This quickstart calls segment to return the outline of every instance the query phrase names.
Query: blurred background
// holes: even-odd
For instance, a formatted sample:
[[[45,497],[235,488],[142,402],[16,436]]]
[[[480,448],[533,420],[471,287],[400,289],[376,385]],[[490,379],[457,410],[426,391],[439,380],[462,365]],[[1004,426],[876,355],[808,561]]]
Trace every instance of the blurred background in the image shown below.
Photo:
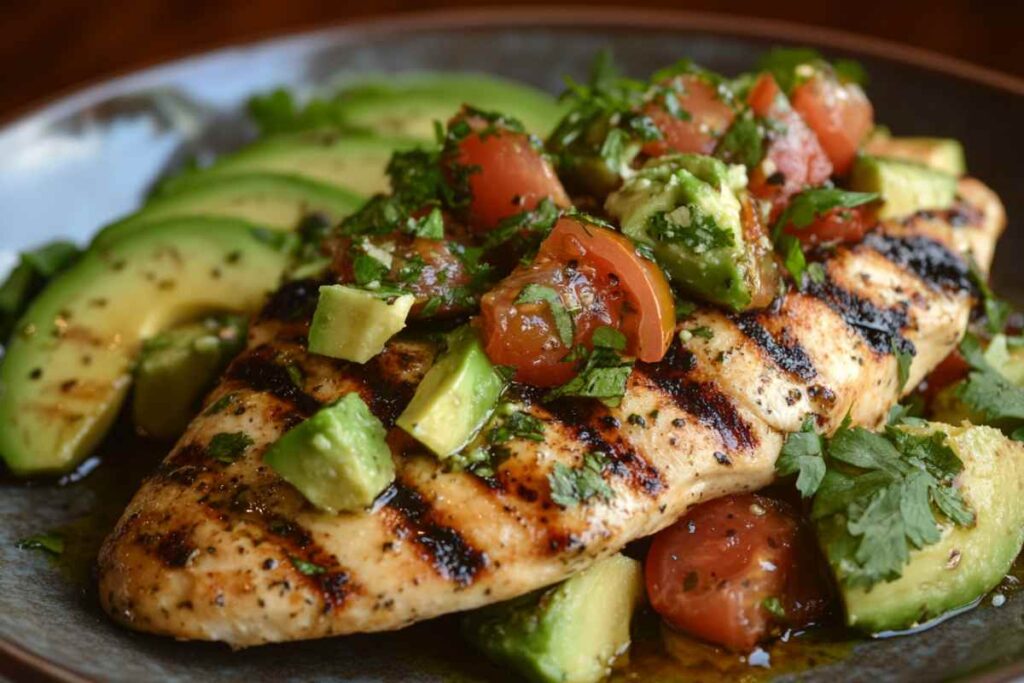
[[[311,0],[71,0],[0,0],[0,118],[5,118],[60,91],[150,64],[225,45],[393,12],[495,5],[467,0],[379,0],[363,2]],[[1024,2],[961,0],[887,0],[767,2],[751,0],[648,0],[616,1],[588,0],[586,6],[644,6],[762,17],[827,27],[875,36],[935,51],[1019,76],[1024,76],[1024,42],[1020,34],[1024,21]],[[520,6],[553,4],[541,1],[513,3]]]

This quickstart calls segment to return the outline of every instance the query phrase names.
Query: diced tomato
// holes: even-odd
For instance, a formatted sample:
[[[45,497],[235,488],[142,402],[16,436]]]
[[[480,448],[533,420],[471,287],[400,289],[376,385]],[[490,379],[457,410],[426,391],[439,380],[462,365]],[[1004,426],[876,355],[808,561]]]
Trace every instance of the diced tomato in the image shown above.
[[[792,94],[793,108],[800,114],[816,135],[832,164],[834,173],[840,176],[845,175],[850,170],[859,147],[874,125],[872,105],[861,88],[853,83],[842,83],[830,73],[819,71],[812,77],[795,88]]]
[[[470,198],[468,221],[477,232],[485,232],[496,227],[502,219],[534,209],[546,197],[560,207],[570,207],[570,201],[552,166],[526,134],[500,127],[500,122],[491,122],[479,116],[469,115],[464,112],[454,118],[450,126],[460,121],[468,122],[471,131],[457,143],[456,149],[445,156],[445,163],[450,177],[456,178],[462,173],[466,173]]]
[[[626,353],[653,363],[663,357],[670,343],[675,324],[674,304],[667,280],[655,264],[637,255],[634,244],[621,233],[571,218],[562,218],[544,241],[533,263],[517,269],[481,300],[481,318],[487,354],[494,363],[516,367],[516,380],[540,386],[554,386],[565,382],[573,376],[575,365],[564,359],[574,345],[589,346],[595,329],[601,326],[610,326],[622,332],[627,338]],[[564,308],[572,314],[572,338],[569,344],[561,336],[550,304],[545,302],[517,303],[525,287],[532,284],[549,288],[556,293]]]
[[[749,251],[752,268],[748,269],[746,276],[751,292],[750,308],[765,308],[779,295],[780,275],[773,247],[757,210],[748,196],[744,196],[741,201],[741,217],[744,241]]]
[[[870,211],[866,206],[851,208],[835,208],[817,217],[815,221],[806,227],[800,228],[790,225],[785,227],[786,232],[799,238],[803,244],[810,245],[835,241],[856,242],[862,239],[870,227]]]
[[[924,390],[926,401],[931,402],[939,392],[966,377],[970,371],[970,367],[958,349],[954,349],[926,378]]]
[[[643,112],[652,119],[662,134],[663,139],[646,143],[642,151],[651,156],[660,156],[671,152],[709,154],[713,152],[719,138],[730,126],[735,115],[732,107],[720,98],[716,87],[699,76],[685,75],[675,77],[663,84],[666,89],[664,96],[659,95],[644,107]],[[674,97],[678,105],[678,112],[674,113],[666,107],[664,97]]]
[[[672,626],[707,641],[738,651],[748,651],[771,634],[773,626],[802,627],[821,619],[829,609],[831,592],[813,536],[792,507],[779,501],[752,493],[716,499],[696,507],[679,521],[656,535],[648,552],[645,568],[647,590],[652,607]]]
[[[806,188],[822,184],[831,176],[832,166],[816,135],[791,106],[772,76],[766,73],[761,75],[748,96],[748,103],[756,115],[765,120],[768,132],[765,157],[761,164],[751,172],[749,187],[752,193],[759,198],[771,201],[773,205],[773,218],[777,217],[791,197]]]

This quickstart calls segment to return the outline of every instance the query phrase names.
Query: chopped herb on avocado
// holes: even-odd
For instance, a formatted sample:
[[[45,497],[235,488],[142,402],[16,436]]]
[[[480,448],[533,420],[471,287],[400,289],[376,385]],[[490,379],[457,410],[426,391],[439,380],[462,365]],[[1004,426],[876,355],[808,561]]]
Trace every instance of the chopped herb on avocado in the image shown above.
[[[814,497],[812,518],[818,521],[840,517],[846,522],[837,526],[825,550],[843,585],[865,587],[899,578],[913,548],[919,549],[938,541],[940,537],[936,510],[960,527],[972,524],[975,516],[952,483],[964,465],[946,442],[946,436],[942,431],[922,436],[891,425],[884,433],[876,433],[844,423],[830,440],[816,435],[810,417],[800,431],[788,437],[776,466],[779,475],[799,474],[797,485],[804,497]]]
[[[213,435],[207,447],[207,452],[210,457],[224,464],[230,464],[234,462],[254,443],[252,438],[243,432],[223,432]]]
[[[556,290],[548,286],[532,283],[525,286],[515,300],[515,305],[546,303],[551,314],[561,342],[565,347],[571,347],[574,337],[574,323],[571,314],[562,301]]]
[[[564,508],[586,503],[597,496],[607,502],[615,494],[605,481],[602,474],[609,460],[603,453],[591,452],[586,454],[580,467],[571,468],[562,463],[556,463],[548,476],[552,501]]]
[[[597,398],[609,406],[617,406],[625,392],[626,385],[633,368],[633,361],[622,357],[621,353],[625,348],[626,339],[621,332],[609,327],[599,327],[592,337],[593,350],[589,350],[584,347],[575,347],[572,352],[573,358],[582,359],[582,367],[576,376],[563,385],[557,387],[546,394],[545,399],[549,401],[568,396]]]
[[[652,214],[648,220],[648,235],[656,241],[672,244],[681,244],[693,252],[698,253],[714,249],[732,247],[735,243],[733,233],[719,226],[716,220],[695,203],[689,203],[679,206],[670,212],[663,211]]]
[[[61,534],[54,532],[46,532],[32,535],[17,542],[17,549],[36,550],[41,550],[52,555],[58,556],[64,553],[65,545],[65,539]]]

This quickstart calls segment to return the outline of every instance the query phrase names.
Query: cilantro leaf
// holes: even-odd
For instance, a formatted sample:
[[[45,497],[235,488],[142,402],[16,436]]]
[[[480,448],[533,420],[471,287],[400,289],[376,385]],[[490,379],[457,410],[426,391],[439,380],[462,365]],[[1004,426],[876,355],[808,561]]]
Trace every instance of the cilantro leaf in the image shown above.
[[[488,440],[493,444],[505,443],[517,438],[535,441],[544,441],[544,422],[538,418],[523,411],[515,411],[508,415],[501,424],[493,428],[488,434]]]
[[[826,467],[824,458],[823,439],[814,429],[814,417],[808,416],[804,421],[800,431],[788,435],[775,466],[778,475],[783,476],[798,474],[796,486],[803,498],[809,498],[817,491],[825,475]]]
[[[807,227],[818,217],[835,208],[853,208],[879,199],[880,195],[876,193],[855,192],[834,188],[812,188],[803,191],[793,197],[776,222],[775,231],[776,236],[780,235],[783,228],[790,225],[798,229]]]
[[[990,333],[995,334],[1002,332],[1012,311],[1010,304],[998,298],[992,289],[973,256],[969,256],[968,260],[969,266],[969,273],[971,280],[977,288],[981,296],[981,305],[985,315],[986,328]]]
[[[730,164],[741,164],[750,169],[761,163],[765,153],[765,132],[762,126],[748,109],[735,119],[731,125],[719,141],[714,153],[717,157]]]
[[[254,442],[252,438],[243,432],[219,432],[212,437],[207,447],[207,452],[210,457],[224,464],[230,464],[236,461]]]
[[[633,367],[633,360],[623,358],[620,354],[625,348],[626,340],[624,335],[613,328],[603,326],[596,329],[592,337],[593,350],[589,351],[582,346],[574,350],[575,357],[584,359],[583,366],[577,374],[566,383],[548,392],[544,399],[549,401],[568,396],[587,397],[596,398],[608,405],[615,406],[620,402]]]
[[[613,491],[604,480],[602,473],[608,462],[607,457],[597,451],[585,454],[581,467],[571,468],[562,463],[556,463],[548,476],[552,501],[563,507],[571,507],[579,504],[583,504],[596,497],[609,501],[613,496]]]
[[[897,394],[901,394],[906,386],[908,380],[913,358],[916,354],[916,349],[907,350],[893,338],[892,345],[892,350],[896,358],[897,364]]]
[[[802,246],[799,240],[795,236],[784,234],[776,241],[777,250],[782,254],[783,260],[783,264],[792,277],[795,283],[799,286],[803,283],[804,275],[807,272],[808,266]]]
[[[61,534],[54,532],[47,532],[45,533],[35,534],[26,538],[19,540],[15,546],[19,549],[36,550],[41,550],[52,555],[58,556],[64,553],[65,547],[65,539]]]
[[[971,369],[966,379],[954,387],[955,396],[962,402],[986,424],[1000,429],[1010,436],[1024,428],[1024,389],[1015,385],[991,366],[985,359],[980,341],[973,335],[968,334],[961,343],[960,350]]]
[[[803,47],[790,48],[776,47],[764,54],[758,62],[758,70],[770,72],[784,92],[789,93],[817,70],[831,70],[841,82],[848,82],[864,85],[868,80],[867,73],[863,66],[854,60],[840,59],[831,64],[816,50]]]
[[[304,560],[295,556],[289,556],[289,560],[300,573],[306,576],[313,576],[326,573],[326,568],[312,562]]]
[[[546,303],[550,311],[561,342],[566,348],[571,347],[574,337],[574,324],[571,314],[565,306],[556,290],[549,286],[532,283],[524,287],[514,302],[517,305],[539,303]]]

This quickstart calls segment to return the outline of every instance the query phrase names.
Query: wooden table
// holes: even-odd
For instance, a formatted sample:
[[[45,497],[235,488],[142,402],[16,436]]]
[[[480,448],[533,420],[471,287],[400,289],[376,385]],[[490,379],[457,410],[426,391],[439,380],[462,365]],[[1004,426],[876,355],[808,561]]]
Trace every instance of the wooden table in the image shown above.
[[[0,0],[0,118],[72,87],[154,63],[227,44],[296,31],[357,18],[400,11],[481,5],[470,0],[439,1],[377,0],[370,2],[303,0]],[[853,3],[828,0],[765,3],[752,0],[717,1],[713,0],[648,0],[611,2],[588,0],[587,5],[637,5],[766,17],[829,27],[880,37],[941,52],[1019,76],[1024,75],[1024,39],[1020,38],[1024,19],[1024,2],[982,3],[975,0],[859,0]],[[545,2],[519,2],[518,5],[549,5]]]

